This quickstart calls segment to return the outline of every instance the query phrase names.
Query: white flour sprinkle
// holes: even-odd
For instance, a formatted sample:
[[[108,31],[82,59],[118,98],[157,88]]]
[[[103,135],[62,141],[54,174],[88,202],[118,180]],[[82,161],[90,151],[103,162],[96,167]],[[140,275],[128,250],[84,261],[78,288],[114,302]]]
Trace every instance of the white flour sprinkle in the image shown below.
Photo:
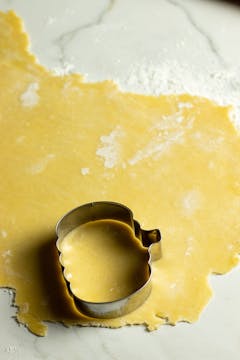
[[[64,66],[61,66],[53,68],[52,73],[53,71],[53,75],[58,76],[63,76],[67,75],[71,73],[73,73],[73,72],[75,68],[75,66],[73,64],[65,62],[63,65]]]
[[[135,155],[130,159],[129,158],[128,162],[130,165],[134,165],[138,163],[138,162],[142,160],[153,156],[157,157],[162,154],[169,149],[172,144],[180,143],[181,142],[184,135],[184,130],[181,130],[173,134],[169,135],[164,138],[155,138],[148,143],[143,149],[137,151]]]
[[[224,132],[220,131],[217,129],[211,134],[207,134],[203,132],[198,131],[191,135],[192,139],[193,138],[196,145],[202,150],[206,152],[214,152],[218,151],[220,147],[221,147],[225,140],[224,136]]]
[[[234,110],[230,115],[232,120],[236,127],[240,129],[240,67],[230,68],[226,69],[222,68],[208,68],[204,67],[203,71],[188,64],[181,64],[176,61],[165,61],[158,65],[145,62],[137,64],[133,64],[132,68],[126,73],[125,77],[117,81],[119,86],[123,91],[127,91],[152,95],[173,94],[188,94],[208,98],[213,100],[221,105],[232,105]],[[189,107],[186,105],[180,105],[180,107]]]
[[[190,103],[186,102],[179,102],[178,105],[179,110],[186,108],[190,109],[191,108],[194,106]]]
[[[11,257],[12,255],[11,250],[6,250],[6,251],[2,253],[2,257],[5,258]]]
[[[194,239],[191,235],[189,238],[188,236],[187,243],[187,247],[185,252],[185,256],[189,257],[190,255],[191,257],[194,250],[194,248],[193,243]]]
[[[26,136],[23,135],[16,138],[16,143],[20,144],[23,143],[26,137]]]
[[[152,136],[150,141],[146,145],[140,149],[128,160],[128,164],[132,166],[136,164],[140,161],[151,157],[154,159],[158,159],[162,154],[171,149],[174,144],[179,144],[183,142],[186,130],[192,127],[194,119],[190,118],[185,119],[185,122],[180,110],[179,112],[172,115],[166,116],[162,116],[159,120],[154,126],[150,128],[150,133],[157,129],[158,133]]]
[[[39,89],[39,84],[35,82],[30,84],[29,84],[26,90],[20,97],[21,102],[23,107],[29,107],[31,108],[37,105],[39,100],[39,96],[37,92]]]
[[[85,168],[81,168],[81,173],[82,175],[86,175],[90,173],[90,169],[86,167]]]
[[[188,216],[192,215],[200,208],[201,208],[203,201],[202,194],[197,190],[193,189],[193,190],[188,191],[184,196],[182,200],[182,204],[185,215],[189,215]]]
[[[8,235],[7,231],[3,229],[0,231],[1,236],[4,238],[6,238]]]
[[[118,162],[120,154],[119,155],[120,149],[120,145],[118,141],[119,139],[120,138],[124,136],[123,130],[118,125],[109,135],[105,135],[100,137],[100,139],[102,146],[96,150],[96,155],[102,157],[104,160],[104,166],[107,168],[112,168],[116,166]]]
[[[43,172],[49,163],[49,162],[55,158],[55,154],[48,154],[48,155],[41,159],[36,163],[29,168],[28,167],[28,171],[33,175],[36,175]]]
[[[194,248],[191,246],[189,246],[186,251],[185,254],[185,256],[191,256]]]

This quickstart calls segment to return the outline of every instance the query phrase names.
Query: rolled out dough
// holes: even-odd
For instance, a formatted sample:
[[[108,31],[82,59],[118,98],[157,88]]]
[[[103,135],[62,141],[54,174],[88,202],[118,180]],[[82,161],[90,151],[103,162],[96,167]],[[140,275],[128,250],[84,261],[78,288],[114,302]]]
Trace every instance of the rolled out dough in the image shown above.
[[[85,83],[82,77],[76,74],[57,77],[37,63],[35,57],[28,52],[29,43],[20,19],[12,12],[0,13],[0,124],[1,128],[0,159],[1,168],[0,191],[0,286],[16,289],[15,303],[18,307],[17,319],[37,335],[45,335],[47,327],[45,321],[97,326],[118,327],[128,324],[145,324],[151,330],[164,323],[174,324],[182,320],[191,322],[196,321],[211,295],[208,279],[209,273],[225,273],[238,263],[238,254],[240,250],[240,169],[239,165],[240,145],[239,136],[228,117],[229,108],[220,106],[206,99],[187,95],[154,97],[120,92],[114,82]],[[58,256],[55,245],[55,223],[67,211],[81,204],[99,200],[117,201],[130,207],[143,228],[160,228],[162,233],[163,258],[153,264],[153,289],[150,297],[139,309],[121,318],[110,320],[95,320],[82,316],[76,311],[59,274]]]

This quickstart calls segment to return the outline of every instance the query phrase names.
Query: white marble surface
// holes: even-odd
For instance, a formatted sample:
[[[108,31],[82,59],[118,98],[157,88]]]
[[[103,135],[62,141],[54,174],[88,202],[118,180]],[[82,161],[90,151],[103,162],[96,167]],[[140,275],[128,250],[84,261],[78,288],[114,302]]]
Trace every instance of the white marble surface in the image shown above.
[[[32,39],[31,49],[37,56],[40,62],[56,72],[77,71],[83,73],[89,81],[105,79],[115,79],[122,88],[147,93],[176,92],[189,92],[213,97],[222,102],[238,105],[240,97],[240,48],[239,44],[240,30],[240,3],[228,1],[200,0],[115,0],[108,1],[85,0],[0,0],[0,10],[14,9],[24,20],[26,28]],[[210,280],[214,290],[214,296],[196,324],[179,323],[176,327],[165,326],[154,332],[148,333],[141,327],[130,327],[117,330],[73,327],[66,328],[58,324],[50,324],[48,336],[44,338],[39,338],[31,334],[22,326],[17,325],[14,320],[15,309],[10,306],[11,296],[4,290],[0,290],[0,359],[24,359],[28,360],[43,359],[59,360],[63,359],[78,360],[98,359],[167,360],[189,359],[193,360],[239,360],[240,344],[240,329],[239,312],[240,290],[239,284],[240,276],[238,268],[231,273],[225,276],[212,276]]]

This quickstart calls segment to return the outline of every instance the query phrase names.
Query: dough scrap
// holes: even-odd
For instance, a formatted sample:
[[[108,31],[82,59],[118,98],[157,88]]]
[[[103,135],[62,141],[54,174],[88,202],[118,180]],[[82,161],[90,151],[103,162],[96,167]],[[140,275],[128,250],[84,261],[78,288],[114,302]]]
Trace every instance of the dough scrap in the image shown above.
[[[80,75],[75,74],[57,77],[40,65],[28,50],[29,42],[21,21],[13,12],[0,13],[0,120],[1,132],[0,155],[1,172],[0,187],[0,286],[16,289],[15,303],[18,307],[17,319],[35,334],[45,336],[47,328],[45,321],[61,322],[67,325],[74,324],[109,327],[119,327],[128,324],[144,324],[151,330],[165,323],[175,324],[179,321],[195,322],[212,295],[207,276],[212,273],[226,273],[238,263],[238,255],[240,251],[239,225],[240,201],[240,169],[239,164],[240,146],[239,135],[229,119],[229,108],[219,106],[208,99],[185,95],[177,95],[153,97],[120,92],[114,82],[85,83]],[[61,276],[55,244],[55,225],[58,219],[69,210],[83,203],[101,200],[117,201],[131,208],[136,218],[146,230],[160,227],[162,234],[163,258],[153,264],[153,289],[150,297],[139,309],[121,318],[109,320],[94,320],[81,315],[75,310],[72,300],[67,293]]]

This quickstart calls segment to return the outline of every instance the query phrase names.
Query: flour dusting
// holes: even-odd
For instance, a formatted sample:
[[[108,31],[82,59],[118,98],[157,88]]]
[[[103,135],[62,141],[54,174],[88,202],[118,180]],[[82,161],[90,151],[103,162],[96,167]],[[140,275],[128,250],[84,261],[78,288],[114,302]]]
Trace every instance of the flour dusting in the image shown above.
[[[193,107],[193,105],[191,103],[187,102],[179,102],[178,105],[179,110],[186,108],[189,109]]]
[[[180,130],[173,134],[165,136],[161,136],[163,138],[157,137],[149,141],[149,143],[142,149],[138,150],[134,156],[128,160],[129,165],[134,165],[138,163],[140,161],[147,158],[154,156],[156,158],[169,149],[172,144],[180,143],[182,140],[184,134],[184,130]]]
[[[36,82],[29,84],[26,90],[20,97],[21,102],[23,107],[29,107],[31,108],[37,105],[39,100],[39,96],[37,92],[38,92],[39,88],[39,84]]]
[[[194,238],[191,236],[190,235],[187,239],[187,247],[185,252],[185,256],[189,257],[190,255],[191,257],[194,250],[193,242]]]
[[[11,250],[6,250],[6,251],[2,253],[2,257],[4,258],[8,258],[8,257],[12,256],[12,254]]]
[[[219,150],[220,146],[224,143],[225,139],[224,138],[224,134],[220,133],[217,129],[215,132],[215,134],[208,134],[201,132],[197,132],[192,135],[192,139],[193,138],[196,145],[202,150],[206,152],[215,152]]]
[[[168,116],[163,116],[158,120],[154,126],[150,128],[149,133],[150,140],[145,146],[140,149],[128,160],[128,164],[132,166],[136,164],[140,161],[151,157],[154,159],[158,159],[162,154],[171,149],[174,144],[180,144],[184,141],[184,137],[187,130],[192,127],[194,118],[184,118],[181,113],[181,111]]]
[[[81,168],[81,173],[82,175],[86,175],[90,173],[90,169],[86,167],[85,168]]]
[[[182,204],[183,210],[185,215],[190,216],[194,214],[199,208],[201,208],[203,201],[202,194],[197,190],[193,189],[193,190],[188,191],[184,196],[182,200]]]
[[[10,262],[11,264],[12,253],[10,249],[9,249],[5,251],[1,254],[2,256],[5,267],[8,266],[9,266]]]
[[[222,68],[208,68],[204,67],[201,71],[193,65],[181,63],[174,61],[163,61],[158,65],[143,61],[141,63],[133,64],[129,71],[127,71],[125,77],[117,81],[121,90],[150,95],[175,94],[188,94],[208,98],[223,106],[232,105],[234,109],[229,114],[232,121],[237,128],[240,129],[240,67]],[[186,104],[179,104],[179,108],[186,108],[189,106]]]
[[[107,168],[112,168],[116,166],[118,162],[120,154],[120,145],[118,140],[124,136],[124,133],[120,126],[116,126],[116,128],[108,135],[104,135],[100,137],[101,145],[103,145],[96,150],[96,155],[102,157],[104,161],[104,166]]]
[[[73,72],[75,68],[75,66],[73,64],[66,62],[61,66],[59,66],[52,69],[52,71],[54,76],[58,76],[62,77],[69,74],[73,73]]]
[[[16,138],[16,143],[20,144],[24,142],[26,137],[27,136],[22,135]]]
[[[40,159],[37,163],[33,164],[32,166],[28,168],[28,170],[31,174],[32,175],[36,175],[42,173],[46,168],[50,161],[54,159],[55,158],[55,154],[49,154],[44,157],[45,158]]]
[[[6,238],[8,235],[7,231],[5,229],[1,229],[3,230],[0,230],[0,233],[3,238]]]

